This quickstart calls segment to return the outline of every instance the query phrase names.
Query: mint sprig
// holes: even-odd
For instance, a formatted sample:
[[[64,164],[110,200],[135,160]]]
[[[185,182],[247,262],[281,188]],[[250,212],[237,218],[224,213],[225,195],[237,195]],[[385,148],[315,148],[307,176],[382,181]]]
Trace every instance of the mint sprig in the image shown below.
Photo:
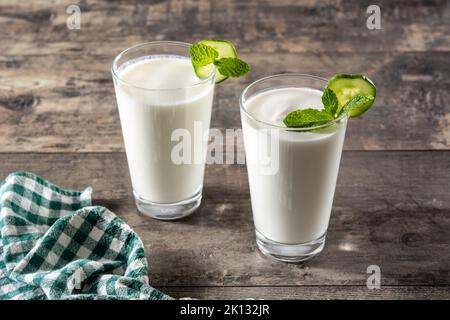
[[[313,108],[295,110],[287,114],[283,120],[284,124],[288,127],[293,128],[301,128],[317,126],[323,125],[327,123],[336,119],[336,114],[338,107],[338,100],[336,95],[330,88],[325,88],[322,95],[321,99],[324,107],[323,109],[311,109]]]
[[[231,42],[232,41],[216,39],[206,39],[191,45],[190,50],[189,50],[193,67],[197,76],[202,79],[208,78],[216,65],[217,69],[215,76],[215,82],[218,83],[223,81],[230,77],[239,77],[243,76],[249,72],[251,68],[245,61],[238,59],[236,50]]]
[[[288,127],[295,128],[302,128],[307,127],[318,126],[326,123],[331,121],[335,118],[325,110],[321,110],[309,108],[307,109],[302,109],[293,111],[287,114],[283,120],[284,124]]]
[[[247,63],[240,59],[236,58],[222,58],[215,61],[214,64],[218,67],[218,71],[224,76],[230,77],[240,77],[246,74],[250,71],[250,67]]]
[[[218,58],[219,54],[215,49],[206,45],[199,43],[197,43],[192,45],[189,49],[191,60],[193,64],[199,67],[202,67],[212,63]]]
[[[327,112],[334,117],[335,117],[338,107],[338,100],[336,94],[330,89],[329,88],[325,88],[322,95],[321,99],[324,106],[325,111]]]
[[[369,95],[365,95],[357,94],[344,105],[341,112],[345,112],[351,117],[356,117],[363,113],[372,106],[373,103],[375,99],[373,96]]]

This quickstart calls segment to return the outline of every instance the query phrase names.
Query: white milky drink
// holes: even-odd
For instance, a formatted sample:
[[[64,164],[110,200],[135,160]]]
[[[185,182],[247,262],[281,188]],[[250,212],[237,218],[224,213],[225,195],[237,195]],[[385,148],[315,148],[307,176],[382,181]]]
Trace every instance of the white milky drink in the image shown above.
[[[207,135],[209,129],[214,90],[214,80],[200,80],[195,74],[190,59],[184,56],[163,54],[138,57],[123,64],[118,68],[115,83],[116,95],[131,180],[135,196],[143,201],[160,205],[175,203],[188,199],[201,192],[205,167],[204,160],[206,153],[206,141],[199,161],[194,162],[194,124],[201,128],[201,135]],[[171,157],[173,148],[181,141],[173,140],[172,133],[179,128],[191,134],[192,157],[190,163],[175,163]],[[158,218],[164,218],[164,212]],[[174,218],[168,215],[168,219]],[[157,215],[150,212],[152,216]]]
[[[129,87],[124,87],[117,91],[117,98],[123,134],[129,167],[134,190],[141,198],[160,203],[168,203],[180,201],[193,195],[202,187],[204,164],[175,164],[171,158],[171,151],[178,141],[172,141],[172,133],[177,129],[181,128],[186,129],[194,136],[194,127],[195,121],[202,124],[202,128],[208,129],[210,125],[211,112],[213,97],[213,85],[205,88],[192,88],[188,90],[175,90],[174,92],[137,90]],[[193,70],[190,60],[185,58],[165,56],[153,56],[134,62],[120,71],[119,76],[126,82],[145,88],[176,88],[189,86],[199,82]]]
[[[297,130],[285,127],[282,121],[286,114],[297,109],[312,108],[319,109],[323,108],[321,100],[322,91],[314,87],[286,87],[266,88],[260,91],[256,91],[243,99],[241,112],[252,208],[256,231],[271,245],[258,243],[263,252],[285,261],[300,261],[308,257],[310,247],[294,246],[313,242],[324,237],[328,227],[346,128],[346,117],[325,128],[314,131]],[[260,160],[261,134],[277,139],[278,149],[270,151],[279,153],[270,155],[271,160],[278,161],[278,170],[272,172],[265,170],[265,164]],[[276,249],[278,244],[286,244],[287,246]],[[270,250],[279,251],[278,255]]]

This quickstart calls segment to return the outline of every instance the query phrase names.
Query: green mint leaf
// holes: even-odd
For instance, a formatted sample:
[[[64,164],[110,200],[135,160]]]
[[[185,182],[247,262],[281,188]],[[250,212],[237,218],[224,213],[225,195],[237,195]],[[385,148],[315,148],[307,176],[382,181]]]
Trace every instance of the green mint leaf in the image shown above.
[[[196,44],[191,45],[189,51],[192,63],[195,67],[200,67],[205,66],[212,63],[218,58],[219,54],[215,49],[209,46],[200,43],[196,43]]]
[[[283,120],[284,124],[288,127],[293,128],[302,128],[316,126],[320,125],[325,124],[335,119],[334,117],[326,111],[322,110],[313,109],[309,108],[310,109],[302,109],[293,111],[287,114]]]
[[[346,103],[342,109],[341,113],[343,112],[347,113],[350,117],[356,117],[360,115],[369,109],[372,105],[375,99],[373,96],[369,95],[365,95],[357,94],[350,100]]]
[[[334,117],[337,111],[338,107],[338,100],[336,95],[333,90],[327,88],[323,91],[322,98],[322,102],[324,106],[326,112],[327,112]]]
[[[229,77],[240,77],[244,75],[250,71],[250,66],[245,62],[244,61],[237,58],[222,58],[215,61],[215,64],[218,68],[219,73],[224,76]]]

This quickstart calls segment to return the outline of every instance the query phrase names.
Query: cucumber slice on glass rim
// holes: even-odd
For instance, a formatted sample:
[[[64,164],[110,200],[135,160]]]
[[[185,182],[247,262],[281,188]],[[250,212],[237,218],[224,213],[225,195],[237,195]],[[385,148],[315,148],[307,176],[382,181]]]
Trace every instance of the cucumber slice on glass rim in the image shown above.
[[[363,75],[359,74],[337,74],[330,79],[326,87],[330,89],[337,95],[338,105],[337,114],[339,114],[344,106],[353,98],[358,95],[369,96],[376,97],[376,88],[373,82],[369,79]],[[371,99],[368,103],[369,104],[364,106],[359,113],[354,110],[354,117],[362,113],[371,107],[375,99]]]
[[[207,39],[199,42],[201,44],[203,44],[213,48],[218,52],[218,59],[225,58],[237,58],[237,54],[236,50],[231,42],[226,40],[212,39]],[[195,73],[199,78],[204,79],[210,75],[214,67],[213,63],[208,65],[198,67],[194,66]],[[219,83],[227,79],[229,77],[222,75],[217,69],[215,76],[215,83]]]

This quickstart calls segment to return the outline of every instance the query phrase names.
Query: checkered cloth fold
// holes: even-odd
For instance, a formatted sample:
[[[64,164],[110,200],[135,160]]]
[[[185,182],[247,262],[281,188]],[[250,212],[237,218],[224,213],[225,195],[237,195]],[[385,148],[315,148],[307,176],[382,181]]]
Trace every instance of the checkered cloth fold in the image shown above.
[[[91,206],[91,196],[92,188],[88,188],[81,192],[64,190],[31,173],[17,172],[9,175],[0,185],[0,299],[170,299],[170,297],[151,287],[148,282],[148,267],[143,244],[137,234],[120,219],[104,207]]]

